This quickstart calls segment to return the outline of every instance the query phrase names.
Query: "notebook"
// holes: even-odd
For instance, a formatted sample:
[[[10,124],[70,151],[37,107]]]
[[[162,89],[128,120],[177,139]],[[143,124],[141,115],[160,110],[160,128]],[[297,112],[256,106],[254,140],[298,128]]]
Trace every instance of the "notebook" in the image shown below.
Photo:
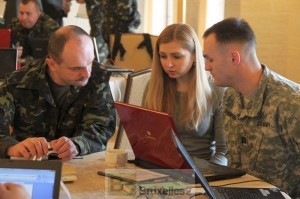
[[[18,54],[17,49],[11,48],[0,48],[0,81],[3,81],[5,78],[7,74],[9,74],[14,71],[17,70],[17,61],[18,59],[17,52]]]
[[[177,176],[183,181],[190,182],[195,182],[195,180],[192,176],[192,174],[183,175],[180,171],[189,169],[189,167],[184,160],[178,151],[174,143],[169,129],[173,129],[176,134],[176,130],[173,121],[172,116],[168,114],[120,102],[115,102],[115,106],[119,116],[121,124],[125,130],[135,157],[134,163],[138,166],[148,169],[161,169],[164,171],[176,171],[173,173],[165,173],[172,176]],[[198,168],[202,170],[207,180],[212,181],[237,177],[245,174],[245,172],[231,168],[210,163],[207,161],[196,158]]]
[[[30,38],[30,46],[32,54],[32,57],[35,59],[40,59],[46,57],[48,53],[48,44],[49,38]]]
[[[222,187],[211,187],[202,173],[197,167],[195,163],[184,147],[183,145],[175,133],[171,130],[170,133],[172,136],[174,142],[179,152],[182,156],[191,169],[194,171],[196,177],[204,189],[206,193],[209,197],[211,199],[228,199],[226,198],[235,199],[241,199],[239,198],[248,199],[283,199],[285,198],[281,193],[279,189],[275,188],[244,188]]]
[[[11,30],[9,29],[0,29],[0,48],[9,48],[11,43]]]
[[[40,161],[22,160],[0,159],[0,183],[9,182],[16,183],[24,185],[24,186],[30,195],[32,199],[38,199],[42,198],[57,199],[59,198],[60,185],[62,165],[61,161],[54,160],[50,161]]]

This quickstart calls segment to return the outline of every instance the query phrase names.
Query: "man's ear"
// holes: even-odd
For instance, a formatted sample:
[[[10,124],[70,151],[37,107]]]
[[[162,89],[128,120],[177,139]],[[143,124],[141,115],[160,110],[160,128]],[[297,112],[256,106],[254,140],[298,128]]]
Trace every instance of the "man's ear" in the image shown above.
[[[232,62],[235,64],[239,64],[241,59],[240,56],[239,52],[237,51],[232,51],[231,54],[232,58]]]
[[[46,62],[48,66],[49,70],[53,71],[54,69],[55,71],[56,65],[55,61],[51,58],[46,58]]]

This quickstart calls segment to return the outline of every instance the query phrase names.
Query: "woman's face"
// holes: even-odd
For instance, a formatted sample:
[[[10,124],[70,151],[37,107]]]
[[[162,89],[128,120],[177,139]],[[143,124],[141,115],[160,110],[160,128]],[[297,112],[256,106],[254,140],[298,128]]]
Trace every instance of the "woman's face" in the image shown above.
[[[181,79],[179,78],[184,78],[189,72],[195,60],[195,56],[191,52],[184,48],[182,46],[179,41],[172,41],[168,43],[164,43],[160,44],[159,49],[160,61],[163,68],[170,78]]]

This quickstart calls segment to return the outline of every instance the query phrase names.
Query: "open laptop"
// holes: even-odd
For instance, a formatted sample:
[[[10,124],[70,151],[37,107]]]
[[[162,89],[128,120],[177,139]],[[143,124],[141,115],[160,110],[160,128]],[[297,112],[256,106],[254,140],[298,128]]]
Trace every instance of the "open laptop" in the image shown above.
[[[182,156],[191,169],[194,171],[196,177],[204,189],[206,193],[209,197],[211,199],[242,199],[240,198],[247,199],[283,199],[285,198],[281,193],[279,189],[275,188],[247,188],[225,187],[211,187],[208,183],[206,179],[201,172],[197,167],[195,163],[191,157],[188,153],[183,145],[177,136],[171,128],[170,133],[173,138],[173,140],[179,152]]]
[[[7,74],[9,74],[14,71],[17,70],[17,65],[18,55],[17,49],[13,48],[0,48],[0,81],[3,81],[5,78]]]
[[[0,48],[9,48],[11,44],[11,30],[7,28],[3,29],[0,29]]]
[[[147,169],[157,169],[170,170],[174,169],[177,171],[169,175],[175,176],[173,175],[181,173],[178,175],[182,181],[191,182],[195,182],[195,180],[190,173],[183,179],[184,174],[179,172],[179,170],[187,170],[189,167],[184,160],[178,151],[174,143],[169,129],[173,129],[176,134],[176,130],[173,121],[172,116],[168,114],[120,102],[115,102],[115,106],[119,116],[121,124],[125,130],[135,156],[134,164]],[[240,176],[245,174],[245,172],[240,170],[235,169],[210,163],[208,161],[197,158],[196,159],[198,163],[197,166],[204,174],[208,181],[232,178]]]
[[[30,46],[32,54],[32,57],[35,59],[40,59],[46,57],[48,53],[48,44],[49,38],[30,38]]]
[[[26,189],[30,195],[32,199],[38,199],[42,198],[57,199],[59,198],[60,185],[62,166],[62,162],[57,160],[45,161],[18,160],[4,159],[0,159],[0,183],[10,182],[15,183],[22,184]]]

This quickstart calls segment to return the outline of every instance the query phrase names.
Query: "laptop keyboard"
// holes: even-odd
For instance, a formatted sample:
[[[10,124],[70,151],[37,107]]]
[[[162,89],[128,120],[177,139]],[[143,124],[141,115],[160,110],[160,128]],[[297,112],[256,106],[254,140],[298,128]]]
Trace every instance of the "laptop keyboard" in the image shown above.
[[[253,199],[259,199],[262,197],[259,197],[256,191],[258,190],[254,189],[250,191],[245,192],[245,190],[239,190],[238,188],[234,188],[218,187],[212,187],[213,190],[217,198],[224,199],[238,199],[242,198]]]

